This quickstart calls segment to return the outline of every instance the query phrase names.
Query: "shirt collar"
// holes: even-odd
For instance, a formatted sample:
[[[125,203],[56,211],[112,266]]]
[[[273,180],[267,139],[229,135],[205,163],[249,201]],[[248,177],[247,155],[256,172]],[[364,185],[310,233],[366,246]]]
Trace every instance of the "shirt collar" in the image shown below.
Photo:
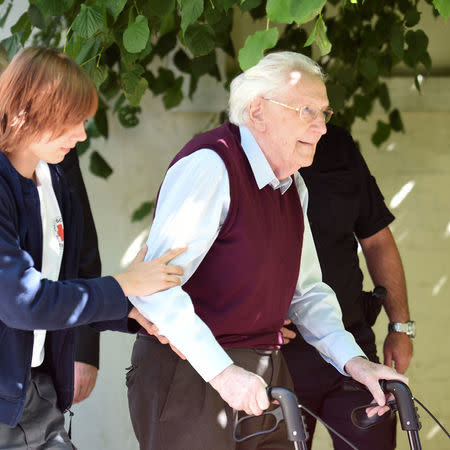
[[[273,171],[263,152],[259,146],[250,130],[246,126],[240,125],[239,129],[241,137],[241,145],[248,160],[250,165],[259,189],[263,189],[266,185],[270,185],[275,190],[280,188],[281,195],[285,193],[292,183],[292,177],[289,177],[282,180],[278,180]]]

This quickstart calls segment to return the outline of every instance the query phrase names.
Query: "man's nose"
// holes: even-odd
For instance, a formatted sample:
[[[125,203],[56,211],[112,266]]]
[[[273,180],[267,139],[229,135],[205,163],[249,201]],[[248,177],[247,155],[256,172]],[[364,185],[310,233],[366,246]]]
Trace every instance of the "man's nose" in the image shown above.
[[[327,130],[326,125],[325,118],[323,113],[319,113],[312,123],[312,126],[315,132],[321,135],[322,135],[326,134]]]

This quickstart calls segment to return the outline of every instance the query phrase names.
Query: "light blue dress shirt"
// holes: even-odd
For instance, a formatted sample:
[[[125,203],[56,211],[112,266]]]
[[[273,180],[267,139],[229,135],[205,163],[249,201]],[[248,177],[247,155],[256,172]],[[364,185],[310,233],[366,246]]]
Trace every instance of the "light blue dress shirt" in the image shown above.
[[[217,153],[209,149],[201,149],[175,163],[168,171],[161,187],[155,216],[147,242],[148,248],[146,260],[156,258],[169,249],[188,245],[187,251],[177,257],[170,263],[182,266],[185,272],[182,278],[183,285],[195,271],[213,244],[228,213],[230,202],[229,179],[224,163]],[[297,171],[294,175],[295,186],[298,190],[303,210],[305,227],[299,277],[288,315],[308,343],[314,346],[324,358],[343,373],[346,362],[354,356],[365,356],[351,334],[344,329],[341,318],[341,311],[335,295],[331,288],[323,282],[320,267],[306,213],[309,193],[300,175]],[[233,362],[216,340],[208,327],[195,313],[190,296],[179,286],[168,290],[141,297],[129,297],[131,301],[144,316],[158,327],[159,333],[167,337],[173,345],[179,349],[205,381],[209,381]],[[259,146],[248,128],[240,126],[241,143],[260,190],[269,184],[273,189],[280,189],[281,194],[291,187],[292,178],[278,180]]]

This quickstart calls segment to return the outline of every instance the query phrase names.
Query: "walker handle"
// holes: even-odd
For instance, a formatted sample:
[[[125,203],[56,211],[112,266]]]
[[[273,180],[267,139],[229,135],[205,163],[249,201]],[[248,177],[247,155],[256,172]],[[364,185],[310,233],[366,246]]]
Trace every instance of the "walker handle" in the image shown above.
[[[267,390],[269,399],[276,400],[280,403],[286,427],[288,440],[296,442],[305,442],[308,438],[308,433],[307,433],[301,412],[298,406],[298,400],[295,394],[290,390],[280,387],[268,387]]]
[[[395,402],[391,401],[387,403],[393,413],[398,409],[402,429],[408,431],[416,431],[420,430],[421,426],[417,412],[410,389],[405,383],[397,380],[380,380],[380,385],[384,393],[392,393],[395,398]],[[372,404],[359,407],[354,409],[351,416],[353,423],[360,428],[368,428],[377,424],[389,417],[388,412],[381,416],[375,415],[368,419],[365,409],[370,406],[375,406]],[[352,381],[351,386],[356,388],[356,383]],[[366,386],[361,385],[364,390]]]

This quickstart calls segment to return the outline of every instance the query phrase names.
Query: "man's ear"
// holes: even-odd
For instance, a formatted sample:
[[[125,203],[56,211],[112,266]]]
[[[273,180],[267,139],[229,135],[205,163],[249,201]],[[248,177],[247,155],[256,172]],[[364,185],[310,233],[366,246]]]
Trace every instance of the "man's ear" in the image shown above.
[[[259,131],[264,131],[266,127],[265,116],[265,106],[262,98],[258,97],[249,104],[248,109],[249,125],[253,128]]]

